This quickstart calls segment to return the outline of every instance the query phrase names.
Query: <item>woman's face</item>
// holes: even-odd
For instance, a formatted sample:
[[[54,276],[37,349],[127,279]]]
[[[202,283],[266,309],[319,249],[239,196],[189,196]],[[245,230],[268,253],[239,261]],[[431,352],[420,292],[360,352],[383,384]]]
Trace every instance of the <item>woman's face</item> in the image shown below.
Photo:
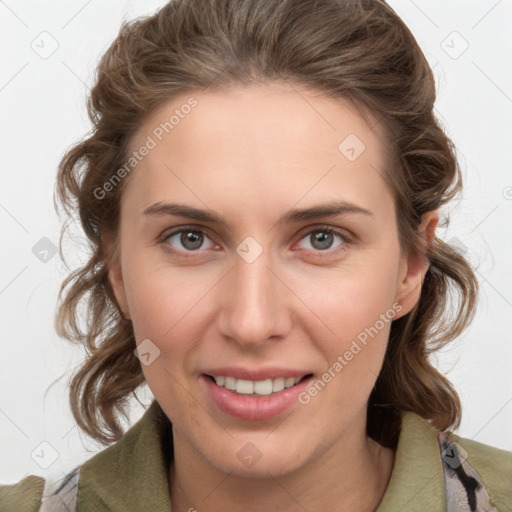
[[[370,129],[353,105],[283,84],[274,84],[188,94],[170,101],[142,126],[130,147],[141,159],[128,178],[121,202],[120,265],[111,268],[110,278],[121,308],[132,321],[144,375],[152,392],[172,422],[176,447],[222,471],[243,475],[282,475],[311,463],[350,440],[359,443],[364,435],[367,401],[383,363],[391,321],[409,312],[418,299],[426,266],[420,258],[401,258],[393,198],[383,179],[385,161],[382,135]],[[304,376],[311,376],[286,388]]]

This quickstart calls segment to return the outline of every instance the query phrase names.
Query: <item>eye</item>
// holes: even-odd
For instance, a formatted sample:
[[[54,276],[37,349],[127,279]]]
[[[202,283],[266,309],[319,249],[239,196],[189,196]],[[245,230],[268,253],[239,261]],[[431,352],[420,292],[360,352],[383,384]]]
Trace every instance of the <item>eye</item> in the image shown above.
[[[214,249],[219,246],[210,239],[203,229],[182,227],[169,233],[164,234],[160,240],[164,247],[174,252],[182,252],[187,253],[200,252],[200,249]],[[300,240],[306,242],[306,246],[302,246],[302,248],[319,252],[337,253],[339,251],[345,250],[347,245],[351,240],[350,236],[345,232],[329,227],[320,227],[310,231]],[[336,239],[340,242],[335,246]]]
[[[162,239],[162,243],[164,243],[171,246],[172,250],[176,250],[186,252],[196,252],[201,248],[206,249],[213,248],[216,246],[205,233],[204,231],[198,229],[182,228],[167,234]],[[210,246],[204,247],[203,245],[206,241],[210,241]]]
[[[306,236],[301,239],[306,241],[310,244],[304,248],[322,252],[326,252],[331,249],[337,237],[341,241],[331,252],[336,252],[339,250],[344,250],[346,245],[350,241],[348,235],[341,231],[328,227],[321,227],[309,232]]]

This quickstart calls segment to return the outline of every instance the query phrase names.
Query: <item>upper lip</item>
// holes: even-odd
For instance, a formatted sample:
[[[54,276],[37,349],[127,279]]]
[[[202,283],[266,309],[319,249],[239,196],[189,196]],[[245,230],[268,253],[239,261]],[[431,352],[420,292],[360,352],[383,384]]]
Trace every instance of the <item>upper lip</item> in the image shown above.
[[[261,368],[255,369],[240,367],[221,367],[223,368],[208,369],[204,370],[204,374],[214,377],[222,376],[233,377],[237,379],[241,379],[255,381],[259,381],[268,379],[285,378],[298,378],[312,373],[311,371],[307,370],[274,367],[270,368]]]

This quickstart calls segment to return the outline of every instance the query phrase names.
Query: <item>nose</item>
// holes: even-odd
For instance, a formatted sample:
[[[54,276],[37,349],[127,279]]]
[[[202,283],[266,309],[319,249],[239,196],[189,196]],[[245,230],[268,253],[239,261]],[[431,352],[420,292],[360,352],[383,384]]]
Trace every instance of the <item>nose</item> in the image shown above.
[[[248,347],[255,347],[285,337],[292,325],[291,292],[283,282],[283,278],[268,257],[267,252],[263,251],[255,261],[249,262],[237,254],[232,268],[223,281],[223,285],[219,290],[219,311],[217,317],[217,324],[221,335],[236,341],[240,345]]]

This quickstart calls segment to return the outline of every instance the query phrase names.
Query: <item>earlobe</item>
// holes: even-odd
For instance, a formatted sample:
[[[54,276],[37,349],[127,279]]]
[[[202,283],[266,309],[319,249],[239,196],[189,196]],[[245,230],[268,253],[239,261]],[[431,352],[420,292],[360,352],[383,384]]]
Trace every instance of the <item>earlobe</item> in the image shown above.
[[[413,251],[401,261],[398,282],[396,299],[402,306],[401,317],[412,310],[419,300],[424,279],[429,267],[429,262],[423,254]],[[437,209],[426,213],[422,217],[422,221],[417,231],[423,242],[426,247],[431,247],[434,240],[436,227],[439,221],[439,217]]]

